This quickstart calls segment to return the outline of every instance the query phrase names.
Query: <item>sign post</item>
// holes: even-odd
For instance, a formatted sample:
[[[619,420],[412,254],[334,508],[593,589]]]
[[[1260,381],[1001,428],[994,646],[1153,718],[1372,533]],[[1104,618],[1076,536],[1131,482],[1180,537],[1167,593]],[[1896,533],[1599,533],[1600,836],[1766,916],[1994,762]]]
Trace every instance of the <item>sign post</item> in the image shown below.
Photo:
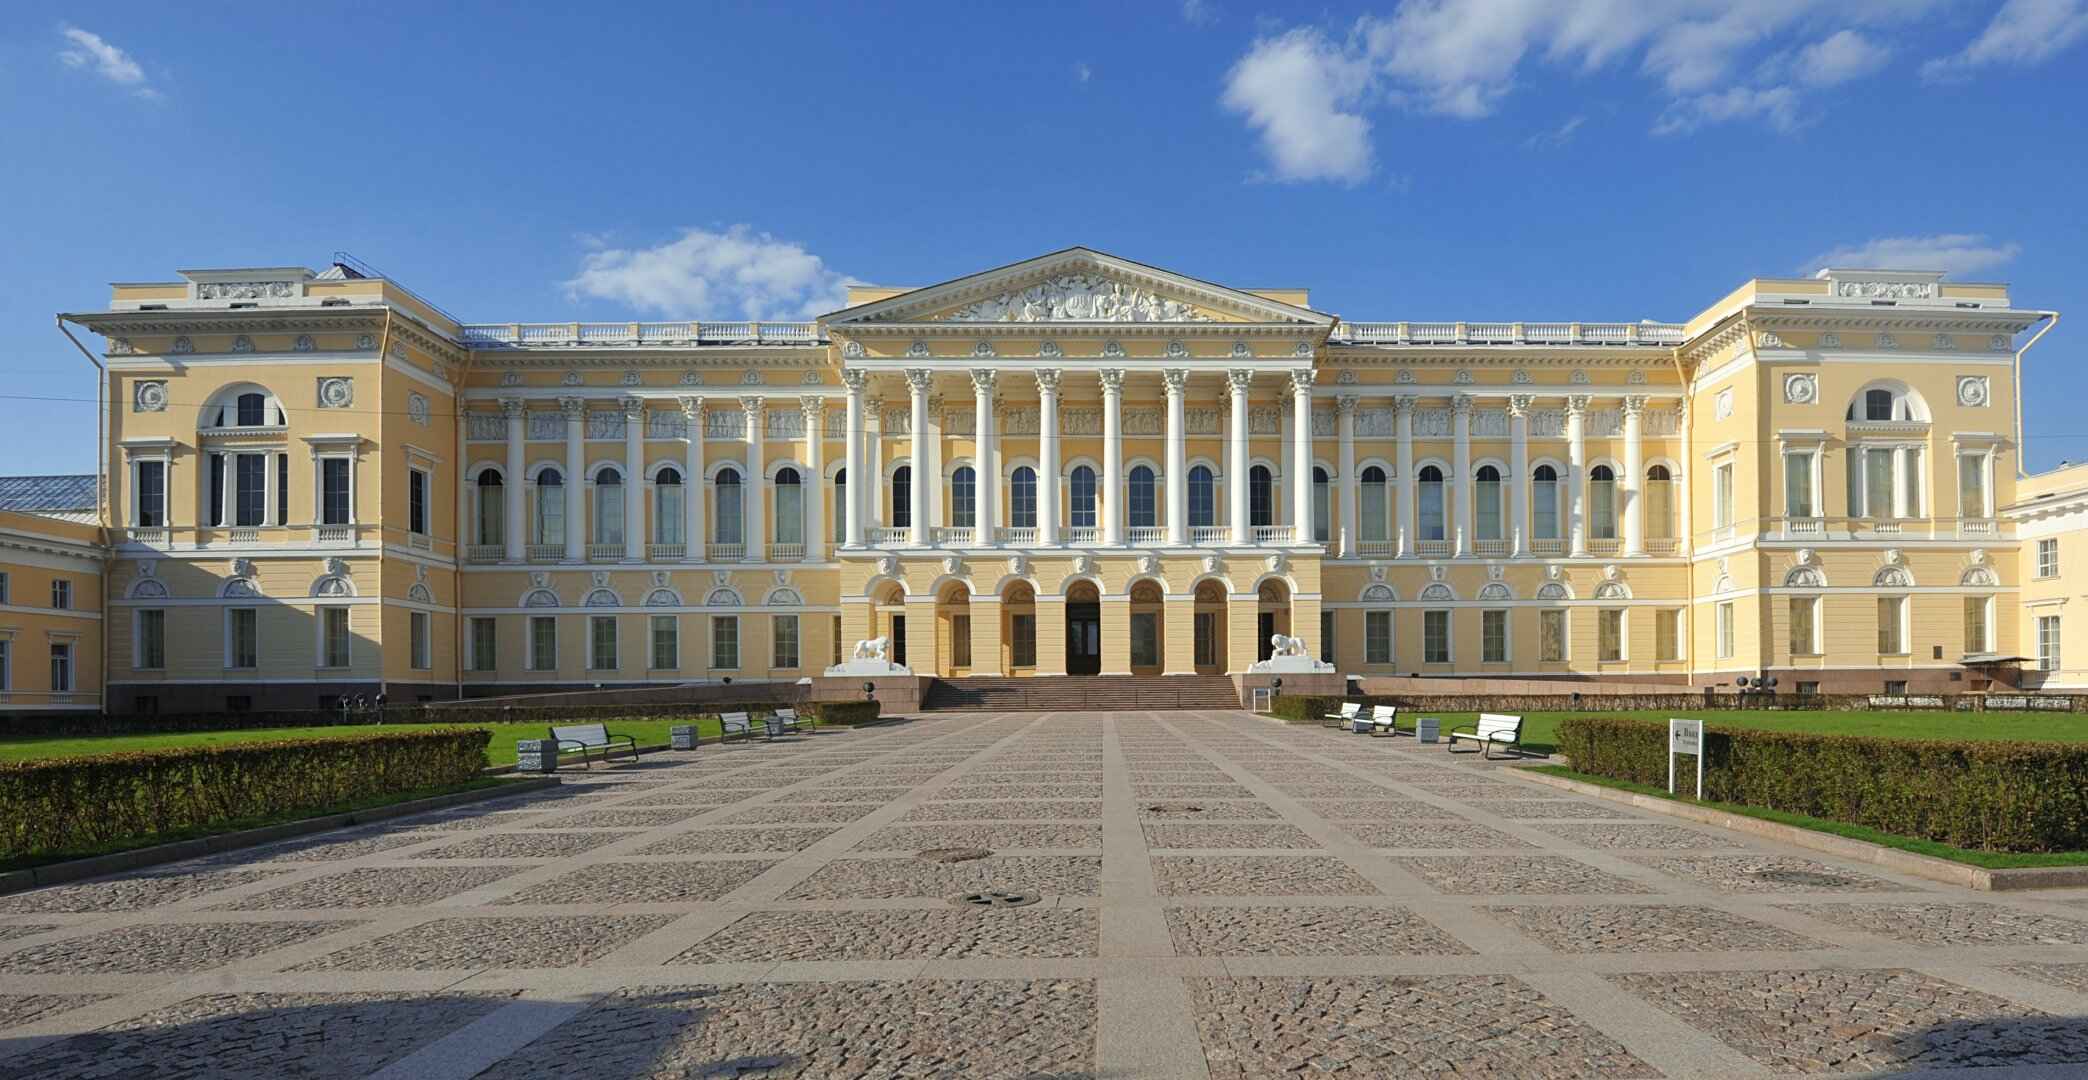
[[[1668,790],[1671,796],[1675,793],[1675,754],[1693,755],[1696,759],[1696,798],[1702,801],[1704,760],[1703,747],[1703,721],[1671,718],[1669,722],[1668,741]]]

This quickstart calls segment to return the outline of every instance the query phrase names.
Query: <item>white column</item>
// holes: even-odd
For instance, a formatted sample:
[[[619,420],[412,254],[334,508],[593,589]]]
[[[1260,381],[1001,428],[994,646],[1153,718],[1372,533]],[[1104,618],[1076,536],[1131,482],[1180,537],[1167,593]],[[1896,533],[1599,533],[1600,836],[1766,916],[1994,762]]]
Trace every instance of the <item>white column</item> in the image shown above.
[[[1585,472],[1585,454],[1584,417],[1591,399],[1587,396],[1570,396],[1566,400],[1566,424],[1568,441],[1567,498],[1568,533],[1570,540],[1570,554],[1578,557],[1587,555],[1585,529],[1583,517]]]
[[[1455,555],[1468,557],[1472,552],[1474,525],[1471,474],[1470,427],[1473,398],[1467,394],[1456,394],[1452,400],[1454,447],[1454,472],[1452,491],[1455,511]]]
[[[586,415],[586,400],[578,397],[566,397],[558,400],[565,419],[566,463],[564,482],[566,526],[564,562],[577,563],[584,560],[585,529],[588,516],[583,438]]]
[[[927,467],[926,465],[928,522],[932,538],[935,528],[945,523],[944,479],[947,471],[944,466],[945,398],[939,393],[931,393],[927,400],[927,413],[929,425]]]
[[[1404,558],[1415,555],[1416,489],[1414,473],[1412,414],[1417,399],[1402,395],[1393,398],[1392,403],[1396,414],[1398,493],[1398,554]]]
[[[1511,434],[1511,482],[1514,493],[1509,501],[1510,525],[1515,556],[1527,556],[1530,551],[1529,539],[1530,503],[1532,496],[1528,448],[1528,414],[1534,399],[1528,395],[1513,395],[1508,400]]]
[[[1248,401],[1253,372],[1249,369],[1232,369],[1227,374],[1231,404],[1228,476],[1225,485],[1230,495],[1231,538],[1234,544],[1244,546],[1251,543],[1249,489]]]
[[[769,486],[764,473],[764,442],[766,435],[766,400],[760,396],[750,396],[739,399],[744,414],[747,475],[744,488],[746,503],[743,514],[745,543],[744,561],[761,562],[767,560],[766,497]]]
[[[841,373],[847,390],[846,413],[845,479],[845,547],[859,547],[863,544],[864,511],[867,490],[876,486],[864,469],[864,446],[865,436],[863,391],[866,377],[862,370],[848,369]]]
[[[989,546],[995,542],[998,520],[999,499],[998,490],[999,468],[996,455],[993,399],[997,384],[997,370],[979,368],[969,371],[975,394],[976,505],[975,509],[976,543],[980,546]]]
[[[868,427],[865,437],[866,486],[861,489],[864,520],[868,529],[890,525],[887,501],[889,493],[883,480],[884,440],[886,433],[886,420],[884,416],[884,403],[881,397],[872,396],[865,399]]]
[[[1625,444],[1624,476],[1620,477],[1619,489],[1625,510],[1625,555],[1642,556],[1646,553],[1644,541],[1642,485],[1643,481],[1643,464],[1642,415],[1648,399],[1644,396],[1626,396],[1622,403]]]
[[[1279,410],[1278,434],[1281,469],[1280,481],[1286,485],[1297,483],[1311,484],[1311,461],[1306,461],[1302,466],[1296,461],[1290,409],[1283,408]],[[1299,536],[1309,537],[1310,522],[1299,523],[1291,520],[1292,500],[1287,496],[1277,499],[1275,508],[1277,523],[1297,527]],[[1279,390],[1279,405],[1287,404],[1289,398],[1280,396],[1286,392]],[[1250,425],[1252,415],[1250,407]]]
[[[1125,490],[1122,464],[1121,412],[1124,371],[1120,369],[1104,369],[1099,374],[1103,397],[1103,475],[1101,479],[1102,495],[1102,544],[1116,546],[1123,544]]]
[[[1309,368],[1292,370],[1294,456],[1298,459],[1301,474],[1309,480],[1312,439],[1312,388],[1316,380],[1316,371]],[[1311,543],[1310,531],[1312,490],[1309,481],[1293,486],[1293,516],[1298,523],[1294,543]],[[1306,628],[1293,626],[1293,634],[1302,637]],[[1319,627],[1309,627],[1313,638],[1317,638]],[[1244,474],[1240,481],[1244,485]]]
[[[625,422],[625,447],[626,461],[624,523],[625,547],[624,562],[645,561],[648,536],[645,525],[645,506],[648,488],[645,472],[644,445],[646,411],[642,400],[635,397],[623,397],[619,403]]]
[[[706,558],[705,503],[709,486],[705,478],[704,429],[704,399],[700,397],[681,397],[678,403],[685,420],[687,439],[685,450],[684,505],[685,515],[685,562],[700,562]]]
[[[1186,369],[1168,369],[1162,371],[1166,400],[1165,454],[1166,542],[1172,545],[1187,544],[1186,424],[1185,419]]]
[[[1035,371],[1040,396],[1039,431],[1040,473],[1039,477],[1038,542],[1040,546],[1055,546],[1058,542],[1061,467],[1058,427],[1058,396],[1061,374],[1056,368]]]
[[[1357,396],[1345,395],[1337,399],[1339,454],[1337,465],[1340,474],[1332,489],[1340,492],[1340,553],[1343,558],[1357,557],[1360,537],[1359,491],[1354,442],[1354,415],[1359,403]]]
[[[916,546],[927,546],[930,537],[927,501],[927,449],[927,398],[933,376],[928,369],[907,369],[906,374],[910,390],[911,424],[910,542]]]
[[[810,475],[804,478],[801,497],[804,520],[805,561],[809,563],[824,562],[827,530],[825,520],[825,493],[823,455],[825,398],[808,396],[799,400],[805,428],[805,464]]]
[[[504,559],[509,562],[521,562],[524,558],[527,487],[524,475],[526,468],[524,437],[527,418],[523,401],[519,399],[502,399],[500,403],[505,420],[506,456],[504,483]]]

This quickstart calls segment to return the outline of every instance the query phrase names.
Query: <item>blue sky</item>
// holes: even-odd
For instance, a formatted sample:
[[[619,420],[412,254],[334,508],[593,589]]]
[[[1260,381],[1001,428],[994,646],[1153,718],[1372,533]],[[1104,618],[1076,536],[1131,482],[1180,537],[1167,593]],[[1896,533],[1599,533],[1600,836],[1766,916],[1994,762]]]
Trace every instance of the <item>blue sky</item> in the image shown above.
[[[181,267],[324,264],[334,249],[350,250],[467,320],[797,317],[827,309],[846,280],[919,285],[1078,243],[1237,286],[1309,286],[1315,306],[1356,319],[1685,319],[1749,276],[1806,273],[1827,261],[1942,267],[1961,280],[2011,280],[2017,303],[2073,313],[2028,357],[2030,464],[2088,457],[2088,426],[2067,403],[2088,396],[2081,343],[2088,340],[2088,0],[1663,0],[1410,0],[1313,8],[1174,0],[1145,4],[780,7],[360,4],[296,9],[150,4],[25,5],[0,18],[0,410],[0,473],[92,470],[93,380],[51,315],[102,306],[110,280],[165,280]]]

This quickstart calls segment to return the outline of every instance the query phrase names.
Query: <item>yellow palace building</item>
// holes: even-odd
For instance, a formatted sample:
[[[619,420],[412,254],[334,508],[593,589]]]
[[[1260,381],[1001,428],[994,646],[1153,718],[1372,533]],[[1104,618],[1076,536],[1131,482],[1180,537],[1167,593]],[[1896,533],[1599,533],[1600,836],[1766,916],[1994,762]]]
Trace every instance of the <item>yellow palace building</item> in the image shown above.
[[[1305,290],[1232,288],[1079,247],[922,288],[854,288],[848,306],[813,322],[463,323],[397,284],[347,266],[183,271],[174,282],[118,283],[108,309],[60,317],[101,337],[107,407],[93,621],[73,677],[104,679],[111,711],[315,707],[341,694],[387,694],[391,701],[723,679],[859,688],[865,665],[895,677],[1232,676],[1240,686],[1289,670],[1306,684],[1418,674],[1700,686],[1768,672],[1787,690],[1952,692],[2015,679],[2006,658],[2088,679],[2088,633],[2064,634],[2062,572],[2088,562],[2038,548],[2088,508],[2088,475],[2018,482],[2020,358],[2054,316],[2014,306],[2004,285],[1943,282],[1939,273],[1854,269],[1749,281],[1684,322],[1357,322],[1313,308]],[[4,611],[23,709],[50,639],[17,597]]]

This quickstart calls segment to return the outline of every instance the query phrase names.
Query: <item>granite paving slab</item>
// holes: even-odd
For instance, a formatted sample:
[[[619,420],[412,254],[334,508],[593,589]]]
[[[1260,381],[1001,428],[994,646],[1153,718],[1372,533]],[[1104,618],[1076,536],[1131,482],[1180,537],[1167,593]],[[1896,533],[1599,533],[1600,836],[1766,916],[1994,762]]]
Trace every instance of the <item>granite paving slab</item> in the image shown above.
[[[1544,855],[1522,856],[1487,856],[1412,856],[1391,858],[1393,863],[1442,893],[1454,895],[1538,894],[1639,894],[1653,891],[1645,885],[1607,873],[1574,859]]]
[[[541,831],[487,833],[469,836],[441,846],[404,856],[416,860],[478,859],[543,860],[563,858],[586,853],[631,837],[636,833],[629,830],[557,832]]]
[[[1696,905],[1630,905],[1508,906],[1486,908],[1484,912],[1558,952],[1573,954],[1608,953],[1748,951],[1787,952],[1829,948],[1828,944],[1733,913]]]
[[[771,852],[781,853],[801,851],[832,834],[840,826],[770,827],[751,827],[734,826],[698,828],[657,841],[638,850],[636,856],[744,854]]]
[[[1036,959],[1098,956],[1100,919],[1097,911],[1037,905],[1017,908],[945,908],[914,910],[759,912],[749,913],[668,962],[687,963],[916,959]]]
[[[1165,909],[1168,927],[1176,951],[1187,956],[1306,956],[1467,955],[1473,951],[1448,933],[1406,909],[1397,907],[1201,907]]]
[[[1531,799],[1508,799],[1502,800],[1465,798],[1460,800],[1473,809],[1507,819],[1526,820],[1639,820],[1633,812],[1616,804],[1590,801]]]
[[[1533,826],[1541,831],[1578,845],[1598,849],[1635,850],[1687,850],[1698,851],[1721,850],[1746,847],[1747,843],[1736,834],[1710,832],[1662,823],[1621,823],[1617,824],[1558,824]]]
[[[716,900],[759,876],[775,864],[765,860],[731,860],[703,862],[614,862],[584,866],[568,874],[530,886],[495,902],[502,904],[533,905],[621,903],[682,903]]]
[[[1993,903],[1816,904],[1778,905],[1782,908],[1843,927],[1915,945],[1936,946],[1993,946],[2088,945],[2088,922],[2024,911]]]
[[[1842,870],[1814,860],[1790,856],[1755,854],[1727,856],[1624,856],[1632,861],[1719,891],[1741,893],[1850,892],[1893,891],[1913,888],[1851,871]]]
[[[413,971],[417,970],[568,967],[586,964],[675,920],[676,915],[657,915],[519,916],[439,919],[335,952],[300,965],[292,970]]]
[[[222,907],[248,911],[341,908],[409,907],[430,904],[491,883],[525,868],[513,865],[488,866],[412,866],[356,868],[259,893]]]
[[[1378,889],[1336,857],[1320,856],[1233,856],[1195,855],[1191,856],[1155,856],[1150,859],[1157,889],[1162,896],[1377,895]]]
[[[226,869],[222,870],[150,872],[43,888],[0,898],[0,913],[78,913],[134,911],[190,900],[219,890],[257,883],[280,875],[285,871],[262,869]]]
[[[1368,846],[1383,849],[1483,849],[1528,850],[1536,846],[1500,830],[1464,822],[1426,817],[1416,817],[1402,820],[1349,821],[1338,826]]]
[[[1100,892],[1101,858],[1093,856],[998,856],[964,862],[939,864],[910,857],[838,859],[829,863],[787,892],[785,900],[832,900],[904,898],[948,898],[989,889],[1043,896],[1095,896]]]
[[[1149,823],[1143,826],[1148,849],[1318,849],[1321,845],[1297,827],[1286,824],[1165,824]]]
[[[109,995],[52,994],[0,994],[0,1028],[10,1028],[34,1022],[48,1016],[104,1000]],[[0,1075],[24,1075],[6,1073],[9,1062],[0,1061]]]
[[[1102,849],[1104,832],[1098,824],[1058,824],[980,823],[952,825],[905,825],[889,826],[871,834],[854,846],[855,851],[900,851],[911,852],[939,848],[982,848],[996,851],[1012,849]]]
[[[1013,801],[982,801],[932,802],[915,807],[900,819],[907,822],[925,821],[1000,820],[1016,821],[1083,820],[1101,819],[1103,804],[1098,800],[1017,800]]]
[[[141,924],[29,947],[0,957],[0,972],[15,974],[127,974],[206,971],[328,934],[362,925],[352,921],[236,922],[190,924]]]

